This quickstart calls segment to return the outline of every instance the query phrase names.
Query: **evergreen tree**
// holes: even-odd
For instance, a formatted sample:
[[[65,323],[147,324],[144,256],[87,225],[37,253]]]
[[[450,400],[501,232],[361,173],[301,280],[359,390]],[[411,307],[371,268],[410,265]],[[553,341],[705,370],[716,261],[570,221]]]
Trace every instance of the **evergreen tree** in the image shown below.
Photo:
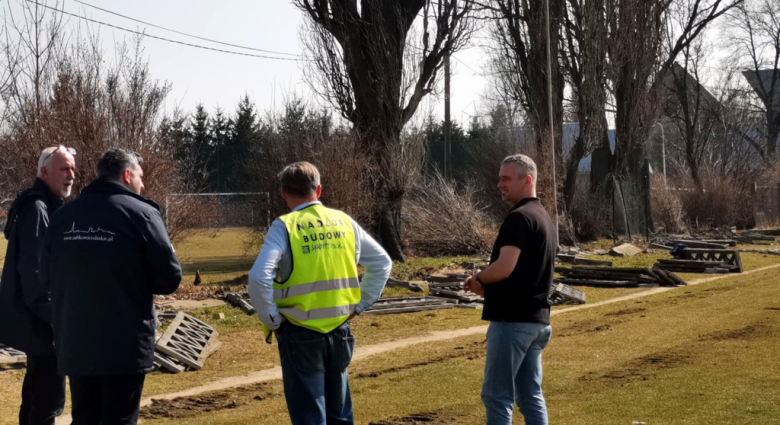
[[[230,138],[225,151],[225,159],[230,167],[231,172],[226,182],[229,189],[236,191],[244,191],[251,190],[255,164],[250,164],[247,159],[256,157],[260,154],[259,150],[261,143],[261,129],[254,106],[246,94],[237,105],[236,117],[230,133]]]
[[[196,175],[194,176],[198,188],[205,188],[208,184],[207,179],[211,172],[213,167],[211,161],[214,156],[215,146],[212,142],[212,138],[210,126],[210,118],[202,103],[196,106],[196,111],[192,117],[191,134],[193,153],[194,168]]]
[[[226,191],[226,182],[229,177],[231,169],[228,152],[227,151],[230,141],[233,124],[232,120],[226,117],[222,109],[218,106],[214,113],[214,117],[211,121],[210,138],[213,147],[211,159],[209,168],[210,172],[208,176],[209,187],[218,192]]]

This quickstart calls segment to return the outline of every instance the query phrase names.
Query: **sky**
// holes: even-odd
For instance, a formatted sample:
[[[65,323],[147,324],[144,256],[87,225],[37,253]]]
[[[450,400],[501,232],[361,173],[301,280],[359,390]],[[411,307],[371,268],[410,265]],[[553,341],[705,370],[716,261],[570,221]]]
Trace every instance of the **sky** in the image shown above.
[[[286,98],[294,94],[316,99],[303,78],[302,62],[278,60],[236,55],[200,49],[146,37],[143,42],[144,54],[148,60],[152,77],[173,84],[166,106],[169,113],[176,107],[191,112],[199,102],[211,113],[217,105],[232,113],[239,99],[246,93],[260,111],[278,108]],[[299,33],[303,17],[302,13],[287,0],[136,0],[128,1],[106,0],[83,0],[88,4],[142,21],[181,32],[236,45],[292,54],[300,53]],[[468,122],[480,103],[486,81],[481,77],[484,52],[475,46],[456,54],[453,63],[452,94],[452,116],[455,121]],[[116,26],[174,40],[220,49],[261,55],[265,53],[212,43],[156,28],[80,4],[73,0],[66,0],[58,6],[68,12]],[[132,34],[116,29],[91,23],[99,29],[105,52],[111,55],[115,41],[132,40]],[[443,116],[442,96],[432,99],[421,109]],[[68,27],[86,23],[76,17],[68,17]],[[8,0],[2,7],[19,7],[14,3],[22,0]],[[47,5],[54,6],[55,0],[48,0]],[[269,54],[280,58],[289,56]]]

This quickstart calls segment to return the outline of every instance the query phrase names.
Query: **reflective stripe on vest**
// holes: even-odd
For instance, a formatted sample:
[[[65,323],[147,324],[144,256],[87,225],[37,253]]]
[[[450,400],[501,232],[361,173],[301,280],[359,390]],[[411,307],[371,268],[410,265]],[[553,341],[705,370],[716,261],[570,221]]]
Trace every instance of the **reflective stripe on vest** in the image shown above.
[[[274,289],[274,299],[279,300],[297,296],[320,292],[343,289],[360,288],[358,278],[337,278],[339,279],[334,279],[293,286],[282,289]]]
[[[349,216],[340,211],[326,208],[318,204],[314,204],[278,218],[286,226],[293,265],[292,271],[287,281],[274,281],[274,299],[280,312],[292,323],[322,333],[328,333],[342,324],[355,310],[360,300],[360,290],[356,260],[355,233]],[[270,330],[266,329],[266,339],[270,343]]]

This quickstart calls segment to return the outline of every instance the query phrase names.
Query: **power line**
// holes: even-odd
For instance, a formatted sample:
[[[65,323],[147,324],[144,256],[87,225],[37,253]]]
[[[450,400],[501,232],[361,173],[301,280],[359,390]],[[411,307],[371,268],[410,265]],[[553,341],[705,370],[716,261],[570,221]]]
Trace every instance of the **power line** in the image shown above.
[[[293,61],[309,61],[305,59],[289,58],[285,58],[239,52],[220,49],[204,46],[189,43],[148,34],[99,21],[59,9],[30,0],[26,0],[27,2],[35,4],[48,9],[94,23],[142,36],[191,47],[201,49],[242,56],[276,60]]]
[[[127,16],[96,6],[87,3],[79,0],[72,0],[75,2],[101,11],[127,19],[136,22],[156,28],[182,35],[210,42],[229,46],[244,49],[267,53],[285,55],[298,57],[301,55],[295,54],[268,50],[250,47],[224,42],[190,34],[167,28]]]

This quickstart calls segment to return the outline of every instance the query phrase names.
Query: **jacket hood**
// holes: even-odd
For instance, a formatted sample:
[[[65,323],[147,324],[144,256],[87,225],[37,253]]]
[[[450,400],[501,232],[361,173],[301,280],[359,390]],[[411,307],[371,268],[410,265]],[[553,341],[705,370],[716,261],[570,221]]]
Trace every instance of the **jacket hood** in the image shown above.
[[[9,239],[12,226],[15,221],[18,214],[28,202],[39,199],[44,201],[49,209],[50,214],[60,207],[63,203],[40,178],[37,177],[32,187],[19,193],[13,202],[6,218],[6,224],[4,230],[4,236]]]
[[[81,191],[81,196],[86,196],[96,194],[118,194],[130,196],[155,208],[155,210],[160,211],[160,206],[155,201],[137,194],[116,180],[108,178],[98,178],[92,182],[85,188]]]

